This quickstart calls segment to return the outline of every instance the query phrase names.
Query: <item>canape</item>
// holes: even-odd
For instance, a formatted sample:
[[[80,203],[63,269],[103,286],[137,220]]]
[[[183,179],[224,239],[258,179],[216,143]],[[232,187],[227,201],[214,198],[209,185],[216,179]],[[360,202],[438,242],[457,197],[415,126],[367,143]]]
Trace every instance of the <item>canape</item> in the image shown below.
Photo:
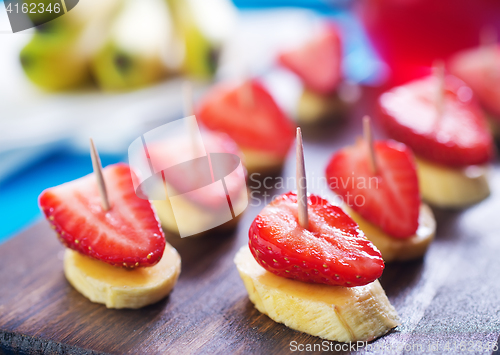
[[[381,113],[382,122],[391,137],[409,146],[416,155],[420,188],[423,199],[435,206],[446,208],[462,208],[482,200],[490,194],[487,178],[487,166],[493,154],[492,137],[485,118],[473,97],[472,90],[456,77],[449,75],[441,78],[434,76],[426,77],[392,89],[381,95],[378,102]]]
[[[367,237],[380,251],[385,262],[398,261],[404,261],[422,257],[435,236],[436,224],[432,211],[428,206],[421,202],[415,160],[411,150],[403,144],[393,141],[379,141],[371,144],[371,138],[366,136],[370,134],[365,132],[365,139],[359,139],[355,145],[341,149],[333,155],[327,167],[326,172],[329,187],[342,198],[344,210],[356,221]]]
[[[283,323],[290,328],[330,340],[343,342],[356,341],[369,341],[383,335],[399,324],[398,316],[377,279],[382,273],[385,266],[379,251],[365,236],[356,223],[338,207],[332,205],[321,197],[314,195],[307,196],[307,189],[301,132],[297,128],[297,194],[290,192],[277,197],[258,214],[250,227],[248,246],[242,247],[235,257],[235,262],[250,299],[258,310],[277,322]]]
[[[483,107],[491,125],[493,131],[498,139],[500,136],[500,45],[496,44],[484,45],[480,47],[462,51],[453,56],[449,62],[449,68],[450,72],[460,78],[471,88]]]
[[[245,166],[249,174],[256,173],[265,175],[278,173],[281,169],[284,161],[294,137],[294,125],[286,116],[269,93],[258,80],[249,80],[243,83],[220,83],[213,87],[206,96],[202,99],[197,111],[197,118],[209,129],[226,133],[236,142],[243,154]]]
[[[64,272],[68,281],[79,292],[93,302],[105,304],[109,308],[139,308],[156,302],[167,296],[174,287],[180,272],[180,256],[174,248],[166,242],[157,217],[149,201],[138,197],[135,192],[132,181],[132,172],[127,164],[116,164],[104,168],[102,176],[106,182],[106,192],[109,206],[103,206],[95,173],[43,191],[39,198],[39,205],[62,244],[66,246],[64,258]]]
[[[194,148],[191,140],[181,138],[151,143],[148,148],[148,154],[154,171],[162,171],[163,183],[155,188],[160,189],[159,195],[164,197],[167,190],[168,198],[154,199],[155,193],[150,197],[165,231],[186,236],[201,236],[233,229],[237,224],[248,203],[248,194],[245,180],[246,172],[241,163],[240,157],[241,153],[234,141],[225,134],[203,130],[201,135],[207,156],[172,166]],[[164,169],[167,165],[171,168]]]
[[[330,23],[324,23],[319,32],[307,42],[301,46],[284,51],[278,56],[278,62],[284,67],[296,74],[301,80],[304,86],[302,94],[297,105],[296,116],[299,125],[311,125],[331,121],[341,116],[346,110],[346,103],[339,98],[338,88],[342,81],[341,67],[342,61],[342,45],[338,28]]]
[[[302,228],[298,222],[298,206],[296,193],[287,193],[277,198],[264,208],[251,225],[249,232],[249,245],[241,248],[235,258],[235,262],[249,295],[250,300],[260,312],[265,314],[275,321],[297,330],[329,340],[342,342],[357,341],[369,341],[383,335],[399,324],[398,316],[377,279],[382,273],[384,266],[380,253],[364,235],[356,223],[339,208],[316,195],[308,196],[309,228]]]

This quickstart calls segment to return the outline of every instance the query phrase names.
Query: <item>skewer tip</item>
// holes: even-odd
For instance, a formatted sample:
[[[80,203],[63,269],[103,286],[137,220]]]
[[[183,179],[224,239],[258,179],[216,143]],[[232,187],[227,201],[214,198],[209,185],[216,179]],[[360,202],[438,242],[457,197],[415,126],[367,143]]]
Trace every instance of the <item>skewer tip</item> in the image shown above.
[[[243,78],[242,84],[238,91],[238,93],[240,104],[247,108],[252,108],[255,104],[253,89],[252,84],[252,79],[248,77],[244,77],[246,78]]]
[[[92,138],[90,138],[90,150],[93,168],[94,173],[96,177],[98,188],[99,193],[101,198],[101,205],[104,211],[108,211],[110,209],[110,205],[107,193],[105,182],[102,171],[102,167],[99,155],[96,148]]]
[[[297,127],[296,134],[296,179],[297,189],[298,211],[298,215],[299,225],[303,228],[308,228],[308,221],[307,198],[307,182],[306,177],[304,157],[303,150],[302,135],[300,127]]]
[[[363,118],[363,135],[369,151],[369,159],[370,169],[373,174],[377,174],[377,168],[375,152],[371,127],[371,120],[369,116],[366,114]]]
[[[194,114],[193,91],[192,85],[190,81],[187,80],[183,82],[182,87],[183,109],[183,113],[185,117],[186,117],[190,116]]]
[[[434,61],[433,66],[434,75],[438,78],[438,89],[436,97],[436,105],[438,117],[439,119],[443,115],[444,111],[445,102],[446,80],[445,82],[446,74],[445,64],[442,59],[438,59]]]

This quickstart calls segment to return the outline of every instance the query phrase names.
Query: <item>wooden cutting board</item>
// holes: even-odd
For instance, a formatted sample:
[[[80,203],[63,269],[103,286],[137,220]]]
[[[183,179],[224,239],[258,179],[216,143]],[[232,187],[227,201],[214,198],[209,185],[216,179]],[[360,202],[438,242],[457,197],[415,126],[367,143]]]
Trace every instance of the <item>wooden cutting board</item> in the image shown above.
[[[197,239],[168,236],[168,240],[179,252],[182,258],[182,273],[174,290],[168,298],[154,305],[138,310],[110,310],[101,305],[91,303],[71,287],[65,279],[62,268],[63,248],[45,221],[40,221],[0,247],[0,352],[38,354],[67,353],[76,354],[111,353],[120,354],[173,353],[218,353],[285,354],[298,349],[326,350],[341,346],[289,329],[259,313],[250,302],[232,259],[238,249],[246,244],[248,227],[263,205],[258,205],[257,200],[270,200],[277,191],[265,191],[257,189],[250,200],[250,204],[234,233]],[[362,353],[447,353],[492,354],[491,345],[499,340],[500,323],[500,166],[497,160],[492,171],[492,196],[481,203],[461,212],[435,210],[438,227],[436,239],[423,260],[402,264],[387,265],[380,282],[400,315],[403,323],[396,330],[358,351]],[[330,155],[336,148],[352,142],[356,134],[360,134],[360,113],[350,120],[323,130],[305,135],[305,157],[309,180],[319,182],[310,187],[311,192],[333,197],[319,181]],[[290,157],[282,176],[293,176],[295,170],[293,157]],[[267,180],[268,186],[277,184],[278,180]],[[250,180],[249,187],[256,188],[257,182]],[[382,136],[375,130],[376,137]]]

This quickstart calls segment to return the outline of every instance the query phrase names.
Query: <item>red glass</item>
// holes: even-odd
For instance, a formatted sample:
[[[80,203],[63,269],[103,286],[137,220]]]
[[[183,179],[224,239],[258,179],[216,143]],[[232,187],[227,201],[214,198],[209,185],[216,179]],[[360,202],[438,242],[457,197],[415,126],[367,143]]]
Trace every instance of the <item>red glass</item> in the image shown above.
[[[362,21],[375,48],[391,69],[391,84],[398,84],[429,73],[429,67],[435,59],[446,59],[452,54],[459,50],[479,44],[480,34],[483,29],[492,26],[500,35],[500,0],[359,0],[356,10]]]

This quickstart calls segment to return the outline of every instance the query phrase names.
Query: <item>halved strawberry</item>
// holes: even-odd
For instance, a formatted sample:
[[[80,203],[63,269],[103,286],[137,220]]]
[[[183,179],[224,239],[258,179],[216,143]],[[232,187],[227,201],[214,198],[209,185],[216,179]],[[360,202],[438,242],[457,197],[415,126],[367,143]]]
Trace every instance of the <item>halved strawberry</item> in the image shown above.
[[[326,173],[330,189],[342,197],[344,202],[366,219],[379,227],[388,234],[396,238],[406,238],[414,235],[418,227],[419,210],[421,202],[414,158],[409,148],[403,144],[392,141],[381,141],[374,144],[377,167],[377,173],[373,174],[370,169],[368,145],[361,139],[353,146],[347,147],[341,150],[334,155],[327,166]]]
[[[308,89],[319,94],[328,94],[333,92],[339,83],[341,78],[341,68],[342,54],[341,41],[336,27],[332,24],[326,24],[319,35],[316,36],[304,45],[298,48],[287,51],[279,55],[278,59],[279,63],[299,76],[302,80]]]
[[[415,154],[434,162],[448,166],[455,167],[487,163],[491,159],[493,152],[492,138],[484,116],[472,96],[472,91],[458,78],[451,76],[446,76],[446,85],[445,96],[442,115],[438,113],[437,97],[440,84],[435,76],[430,76],[392,89],[380,96],[378,102],[381,113],[382,122],[391,137],[408,145]]]
[[[76,180],[43,191],[39,198],[39,205],[52,227],[58,234],[60,241],[69,248],[91,257],[113,265],[128,267],[153,266],[161,259],[165,246],[165,238],[159,222],[153,210],[149,201],[137,197],[132,184],[132,172],[127,164],[120,163],[103,168],[103,173],[111,206],[107,212],[102,209],[95,176],[91,174]]]
[[[233,140],[226,134],[202,130],[202,137],[204,146],[207,156],[190,161],[192,156],[193,144],[190,139],[182,136],[165,141],[154,142],[148,145],[148,152],[154,172],[162,171],[162,175],[167,183],[172,186],[176,194],[183,194],[188,199],[200,206],[212,209],[227,208],[227,200],[231,196],[241,196],[242,190],[246,190],[246,177],[244,168],[238,169],[241,153]],[[212,182],[224,180],[224,188],[228,194],[221,194],[221,186]],[[203,193],[197,194],[184,194],[203,187]],[[180,164],[175,164],[176,160],[185,162]]]
[[[282,156],[286,155],[294,138],[294,125],[285,115],[265,88],[257,80],[251,80],[241,85],[223,83],[216,85],[203,99],[198,110],[197,117],[210,129],[228,134],[238,145],[242,149],[250,149],[263,151]]]
[[[500,45],[493,45],[472,49],[457,53],[449,62],[450,72],[457,76],[470,86],[481,103],[488,112],[498,121],[500,121]]]
[[[376,248],[364,235],[356,223],[339,208],[318,196],[310,195],[308,201],[309,227],[305,229],[298,224],[298,210],[297,197],[295,193],[289,192],[278,197],[263,209],[253,222],[249,230],[249,247],[256,261],[267,270],[279,276],[306,282],[345,286],[358,286],[368,284],[382,275],[384,264],[380,253]]]

